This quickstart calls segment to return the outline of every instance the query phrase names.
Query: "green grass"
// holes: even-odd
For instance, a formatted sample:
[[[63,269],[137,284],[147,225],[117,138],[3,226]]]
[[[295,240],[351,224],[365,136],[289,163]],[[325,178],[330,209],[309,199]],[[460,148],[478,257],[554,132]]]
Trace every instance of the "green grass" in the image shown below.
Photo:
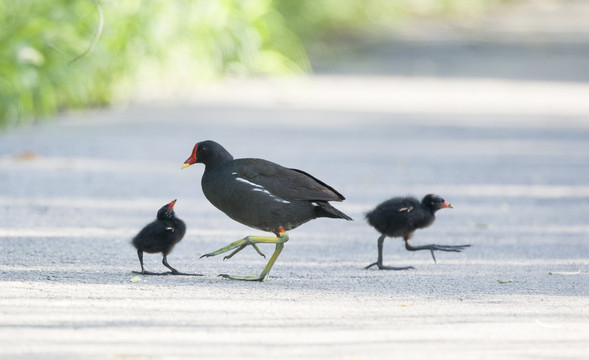
[[[37,120],[64,109],[104,106],[114,102],[131,98],[139,86],[155,86],[163,79],[172,84],[177,80],[189,84],[213,80],[223,76],[243,76],[303,73],[311,70],[305,50],[306,44],[328,42],[330,35],[343,31],[382,26],[394,26],[397,20],[418,16],[466,15],[483,11],[502,0],[214,0],[102,0],[0,0],[0,122],[0,129]],[[102,22],[95,4],[99,5],[103,15]]]

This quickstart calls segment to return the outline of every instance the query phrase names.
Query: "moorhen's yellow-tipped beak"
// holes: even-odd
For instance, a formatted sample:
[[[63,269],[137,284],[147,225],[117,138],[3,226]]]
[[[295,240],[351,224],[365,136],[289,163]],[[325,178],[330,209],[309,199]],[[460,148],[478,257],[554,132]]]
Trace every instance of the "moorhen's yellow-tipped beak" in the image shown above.
[[[454,208],[454,206],[446,201],[445,203],[444,201],[444,207],[447,208]]]
[[[196,163],[196,157],[193,153],[184,163],[181,167],[181,169],[183,169],[192,165]]]
[[[181,169],[183,169],[190,166],[191,165],[195,164],[197,161],[197,159],[196,155],[198,148],[198,144],[196,144],[193,149],[192,153],[188,159],[187,159],[181,167]]]

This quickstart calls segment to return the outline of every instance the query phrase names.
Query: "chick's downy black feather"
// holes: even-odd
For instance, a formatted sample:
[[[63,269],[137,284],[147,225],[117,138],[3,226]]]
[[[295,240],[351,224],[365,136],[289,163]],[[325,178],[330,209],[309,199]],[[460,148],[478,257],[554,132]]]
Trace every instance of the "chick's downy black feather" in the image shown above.
[[[390,270],[403,270],[412,268],[411,266],[405,267],[391,267],[382,265],[382,252],[384,239],[387,237],[402,237],[405,242],[406,249],[410,251],[425,250],[430,250],[432,256],[435,262],[434,250],[443,251],[460,252],[471,245],[456,245],[458,246],[432,244],[420,246],[413,246],[408,242],[417,229],[425,228],[433,224],[435,217],[435,212],[444,208],[450,208],[454,207],[438,195],[432,194],[428,194],[421,201],[412,197],[395,197],[380,204],[373,210],[367,213],[366,218],[369,224],[375,228],[381,235],[378,240],[378,260],[365,268],[369,268],[377,264],[379,269]]]
[[[186,230],[185,222],[175,216],[174,207],[176,200],[173,201],[163,206],[158,210],[156,219],[144,227],[132,240],[132,244],[136,248],[141,267],[141,274],[158,275],[161,273],[154,273],[145,271],[143,263],[143,252],[152,253],[162,253],[163,257],[162,263],[171,270],[172,274],[177,275],[182,274],[168,264],[167,257],[177,243],[181,241],[185,234]]]
[[[435,212],[439,209],[446,207],[451,207],[451,205],[444,206],[444,200],[436,195],[428,194],[421,202],[415,198],[411,197],[399,197],[393,198],[382,203],[373,210],[367,213],[366,217],[369,224],[382,234],[385,234],[390,237],[397,237],[410,238],[416,229],[428,227],[435,221]]]

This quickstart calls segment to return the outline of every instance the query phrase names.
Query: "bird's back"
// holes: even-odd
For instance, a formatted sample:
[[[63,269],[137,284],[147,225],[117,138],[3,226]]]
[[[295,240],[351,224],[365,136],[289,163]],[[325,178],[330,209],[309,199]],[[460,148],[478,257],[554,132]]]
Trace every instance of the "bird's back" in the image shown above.
[[[312,201],[340,201],[345,198],[332,188],[319,180],[300,170],[289,169],[269,161],[260,159],[236,159],[218,166],[212,167],[207,166],[201,182],[203,192],[210,202],[233,219],[241,223],[261,230],[275,232],[279,225],[289,230],[317,217],[321,212],[316,211]]]
[[[366,216],[368,223],[381,233],[391,237],[401,237],[410,234],[418,228],[428,226],[433,220],[433,214],[422,207],[421,203],[417,199],[410,197],[397,197],[386,201],[380,204],[373,210],[367,213]]]
[[[166,253],[170,252],[174,245],[182,239],[186,231],[186,227],[183,221],[177,218],[161,220],[155,220],[144,227],[132,240],[132,244],[138,249],[150,253],[156,253],[161,252]]]

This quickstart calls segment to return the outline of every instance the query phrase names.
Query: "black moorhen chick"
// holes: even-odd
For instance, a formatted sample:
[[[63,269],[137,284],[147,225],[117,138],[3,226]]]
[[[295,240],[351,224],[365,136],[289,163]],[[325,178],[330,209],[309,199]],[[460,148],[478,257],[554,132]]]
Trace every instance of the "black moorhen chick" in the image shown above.
[[[147,225],[132,239],[132,243],[137,250],[137,252],[141,266],[141,272],[134,271],[132,272],[147,275],[166,275],[170,272],[162,273],[156,273],[145,271],[143,263],[143,252],[152,253],[162,253],[163,257],[162,264],[171,270],[171,274],[176,275],[201,275],[199,274],[189,274],[181,273],[167,263],[167,256],[177,243],[181,241],[186,231],[186,227],[183,221],[176,217],[173,208],[177,200],[173,200],[159,209],[157,213],[157,219]]]
[[[295,228],[313,219],[321,217],[352,219],[332,206],[327,202],[345,200],[344,196],[328,185],[301,170],[287,168],[266,160],[252,158],[234,159],[232,155],[218,143],[209,140],[200,142],[195,145],[192,153],[182,166],[184,168],[196,163],[202,163],[206,166],[201,181],[202,190],[207,199],[216,207],[234,220],[248,226],[264,231],[273,232],[277,237],[247,236],[216,251],[205,254],[201,257],[214,256],[235,249],[226,259],[230,258],[250,244],[260,255],[266,257],[255,244],[262,243],[276,243],[276,250],[259,276],[236,276],[224,274],[219,275],[227,278],[241,280],[264,281],[288,239],[287,231]]]
[[[452,208],[454,207],[438,195],[432,194],[427,194],[420,203],[416,198],[410,197],[399,197],[393,198],[382,203],[373,210],[367,213],[366,217],[369,224],[382,234],[378,239],[378,260],[364,268],[367,269],[375,265],[382,270],[401,270],[412,269],[412,266],[402,267],[392,267],[383,265],[383,244],[385,237],[403,237],[406,249],[410,251],[429,250],[435,262],[434,250],[442,251],[459,252],[472,245],[455,245],[457,246],[432,244],[420,246],[414,246],[410,245],[409,241],[416,229],[424,228],[429,226],[435,221],[435,212],[440,209],[445,208]]]

